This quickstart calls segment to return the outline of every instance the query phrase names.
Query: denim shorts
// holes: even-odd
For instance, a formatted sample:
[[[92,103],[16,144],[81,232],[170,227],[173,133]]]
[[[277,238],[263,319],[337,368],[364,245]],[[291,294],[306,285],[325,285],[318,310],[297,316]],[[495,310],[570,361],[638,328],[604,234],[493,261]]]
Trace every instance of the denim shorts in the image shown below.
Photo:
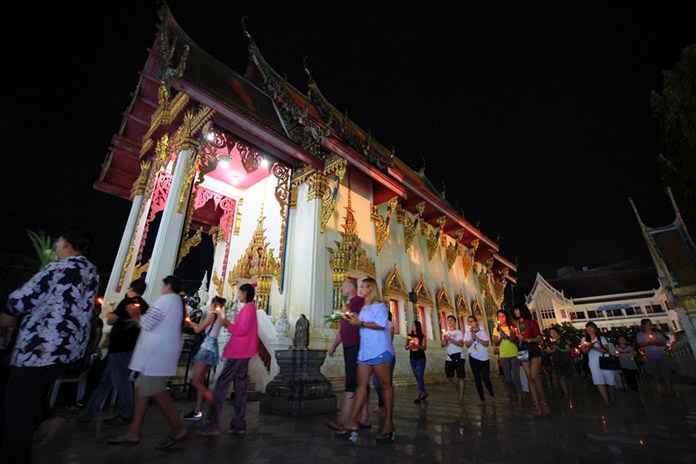
[[[371,359],[365,360],[358,360],[358,364],[374,365],[378,365],[384,363],[390,363],[394,361],[394,354],[388,351],[385,351],[376,357]]]

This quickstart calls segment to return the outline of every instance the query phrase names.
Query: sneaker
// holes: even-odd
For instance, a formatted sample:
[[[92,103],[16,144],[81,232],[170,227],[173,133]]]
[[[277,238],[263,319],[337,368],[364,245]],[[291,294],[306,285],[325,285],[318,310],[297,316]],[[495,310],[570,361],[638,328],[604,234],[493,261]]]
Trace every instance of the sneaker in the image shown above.
[[[197,412],[193,409],[191,412],[183,416],[184,421],[185,420],[194,421],[198,421],[202,420],[203,416],[202,412],[201,411]]]
[[[103,420],[104,425],[113,426],[130,424],[132,421],[132,419],[125,417],[121,415],[118,415],[108,419]]]

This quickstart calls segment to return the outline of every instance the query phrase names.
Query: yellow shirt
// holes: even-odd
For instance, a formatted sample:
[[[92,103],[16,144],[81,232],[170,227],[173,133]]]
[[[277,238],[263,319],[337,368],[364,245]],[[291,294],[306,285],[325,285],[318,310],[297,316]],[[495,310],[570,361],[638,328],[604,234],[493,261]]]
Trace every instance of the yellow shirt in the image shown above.
[[[516,344],[509,340],[509,338],[503,338],[500,343],[499,348],[500,358],[510,358],[515,357],[518,351],[518,348]],[[504,333],[509,337],[511,330],[507,325],[502,325],[500,331]],[[493,331],[493,338],[499,335],[498,327],[496,326]]]

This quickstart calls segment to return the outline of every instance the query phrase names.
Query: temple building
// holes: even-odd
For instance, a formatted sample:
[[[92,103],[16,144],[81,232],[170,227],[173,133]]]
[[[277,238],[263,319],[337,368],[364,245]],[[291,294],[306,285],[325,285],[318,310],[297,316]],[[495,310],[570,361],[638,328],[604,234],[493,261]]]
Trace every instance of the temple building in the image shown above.
[[[416,172],[325,99],[306,68],[307,91],[299,91],[267,63],[249,32],[243,27],[248,46],[248,65],[242,76],[205,52],[181,29],[166,5],[159,10],[160,24],[129,104],[94,188],[133,202],[106,290],[105,302],[119,301],[131,281],[144,274],[149,287],[145,298],[154,302],[162,278],[178,269],[203,244],[210,244],[209,266],[200,269],[208,299],[218,294],[232,301],[237,286],[247,282],[256,285],[262,355],[249,365],[253,383],[260,392],[277,371],[273,351],[286,348],[296,320],[303,314],[310,320],[310,349],[327,349],[337,330],[324,319],[341,305],[340,290],[344,278],[371,276],[378,281],[395,323],[397,356],[396,383],[414,382],[403,347],[412,320],[420,319],[429,340],[438,340],[447,314],[454,314],[462,324],[468,314],[491,318],[502,304],[507,284],[515,281],[516,266],[500,254],[498,244],[464,219],[426,177],[424,170]],[[322,369],[329,379],[341,379],[344,362],[337,356],[327,360]],[[444,360],[445,352],[433,344],[428,358]],[[428,362],[429,370],[441,377],[441,362]]]

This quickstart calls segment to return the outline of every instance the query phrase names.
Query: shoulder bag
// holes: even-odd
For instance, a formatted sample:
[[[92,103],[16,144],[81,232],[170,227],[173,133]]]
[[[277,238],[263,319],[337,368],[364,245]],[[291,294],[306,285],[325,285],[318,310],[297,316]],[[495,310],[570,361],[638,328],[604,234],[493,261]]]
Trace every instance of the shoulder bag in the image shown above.
[[[599,359],[599,365],[600,369],[605,370],[621,370],[621,364],[619,358],[612,354],[602,354]],[[601,347],[603,347],[600,335],[598,338]]]

